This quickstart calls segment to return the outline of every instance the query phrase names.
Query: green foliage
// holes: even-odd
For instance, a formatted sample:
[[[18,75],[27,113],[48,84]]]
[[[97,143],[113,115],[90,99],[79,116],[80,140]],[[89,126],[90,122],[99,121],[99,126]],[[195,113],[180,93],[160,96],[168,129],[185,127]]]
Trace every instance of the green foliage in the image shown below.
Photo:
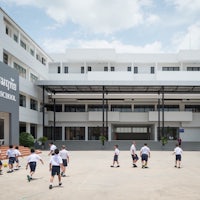
[[[33,147],[34,145],[34,138],[31,134],[26,132],[21,132],[23,133],[20,133],[19,141],[20,145],[27,147]]]
[[[161,138],[162,144],[163,146],[167,144],[168,142],[168,140],[166,136],[165,136]]]
[[[100,140],[103,146],[104,146],[105,142],[107,139],[106,137],[102,135],[102,136],[99,137]]]
[[[42,137],[41,137],[37,140],[42,143],[43,146],[48,139],[48,138],[44,136]]]

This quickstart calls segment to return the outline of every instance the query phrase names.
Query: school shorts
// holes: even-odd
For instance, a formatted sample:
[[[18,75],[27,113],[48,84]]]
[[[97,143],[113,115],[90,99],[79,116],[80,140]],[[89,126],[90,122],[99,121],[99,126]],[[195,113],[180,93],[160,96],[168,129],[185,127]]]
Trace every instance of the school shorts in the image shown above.
[[[0,167],[2,165],[2,161],[0,159]]]
[[[141,157],[142,161],[146,161],[147,163],[148,159],[148,155],[146,154],[142,154]]]
[[[35,172],[36,168],[36,162],[30,162],[29,165],[30,166],[30,170],[31,172]]]
[[[138,160],[139,159],[136,153],[134,156],[132,153],[131,155],[133,160]]]
[[[16,159],[15,157],[9,157],[8,165],[9,164],[14,164]]]
[[[63,163],[63,166],[66,167],[68,165],[67,160],[68,159],[62,159]]]
[[[176,161],[181,161],[181,155],[176,155]]]
[[[114,155],[114,161],[118,161],[118,155]]]
[[[51,176],[60,175],[60,166],[53,166],[52,165]]]

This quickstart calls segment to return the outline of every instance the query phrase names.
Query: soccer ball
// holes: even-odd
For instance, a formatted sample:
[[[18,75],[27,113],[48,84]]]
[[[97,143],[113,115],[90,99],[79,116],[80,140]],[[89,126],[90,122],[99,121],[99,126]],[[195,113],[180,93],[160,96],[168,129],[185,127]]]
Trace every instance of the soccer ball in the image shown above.
[[[5,163],[2,165],[6,168],[8,165],[9,164]]]

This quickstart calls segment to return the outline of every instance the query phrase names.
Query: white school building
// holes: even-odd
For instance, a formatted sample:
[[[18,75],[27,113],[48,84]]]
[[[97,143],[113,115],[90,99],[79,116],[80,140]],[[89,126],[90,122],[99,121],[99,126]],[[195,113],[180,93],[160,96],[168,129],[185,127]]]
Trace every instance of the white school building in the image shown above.
[[[19,123],[19,129],[18,133],[11,132],[11,123],[10,112],[0,107],[0,139],[5,141],[5,144],[14,143],[18,143],[17,137],[12,137],[12,134],[18,134],[25,131],[29,132],[37,139],[42,136],[46,136],[49,140],[64,141],[69,141],[78,140],[82,141],[99,140],[100,136],[105,136],[108,141],[123,140],[145,140],[158,141],[163,137],[173,141],[180,137],[184,141],[200,142],[200,50],[181,50],[176,53],[142,54],[122,53],[118,53],[113,49],[67,49],[64,54],[59,54],[49,55],[23,30],[0,8],[0,61],[16,71],[19,75]],[[5,99],[5,95],[0,95],[0,100]],[[0,76],[3,81],[3,76],[0,69]],[[0,93],[2,85],[4,84],[0,84]]]

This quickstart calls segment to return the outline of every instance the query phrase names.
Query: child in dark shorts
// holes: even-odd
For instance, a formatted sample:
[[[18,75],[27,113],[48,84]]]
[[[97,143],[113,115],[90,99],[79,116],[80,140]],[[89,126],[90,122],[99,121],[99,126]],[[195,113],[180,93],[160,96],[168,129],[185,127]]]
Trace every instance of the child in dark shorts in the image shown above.
[[[114,167],[115,163],[117,163],[117,167],[121,167],[119,165],[118,159],[120,151],[119,152],[118,145],[115,145],[114,148],[114,153],[113,164],[109,167]]]
[[[59,186],[61,186],[62,185],[61,180],[60,167],[64,168],[63,167],[63,163],[62,159],[59,154],[59,150],[57,149],[55,149],[54,153],[56,153],[52,156],[51,157],[49,164],[49,169],[51,172],[50,182],[49,189],[52,189],[53,188],[52,183],[53,185],[54,176],[56,175],[58,176]]]

